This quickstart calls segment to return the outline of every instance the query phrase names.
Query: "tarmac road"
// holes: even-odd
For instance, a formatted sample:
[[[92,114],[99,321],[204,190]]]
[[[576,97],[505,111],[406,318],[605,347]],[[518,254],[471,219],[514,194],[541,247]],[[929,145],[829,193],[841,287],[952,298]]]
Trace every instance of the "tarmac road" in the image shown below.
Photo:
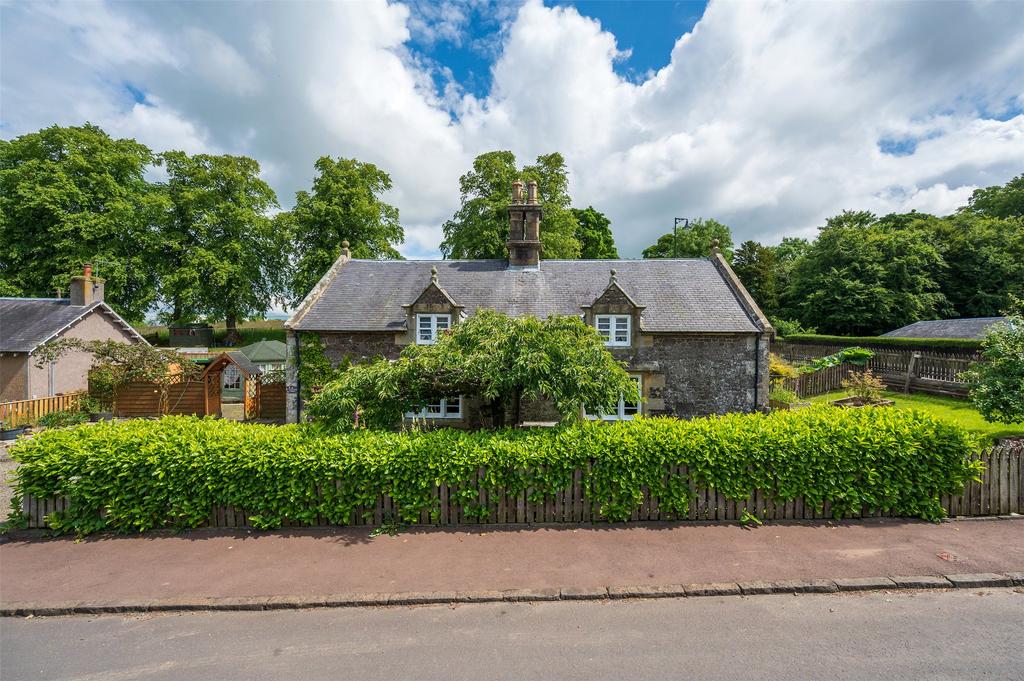
[[[53,679],[88,681],[135,679],[299,680],[334,679],[614,679],[1024,679],[1024,589],[971,590],[642,600],[602,602],[502,603],[373,609],[365,608],[255,612],[223,612],[91,617],[83,616],[0,620],[0,676],[6,681]]]

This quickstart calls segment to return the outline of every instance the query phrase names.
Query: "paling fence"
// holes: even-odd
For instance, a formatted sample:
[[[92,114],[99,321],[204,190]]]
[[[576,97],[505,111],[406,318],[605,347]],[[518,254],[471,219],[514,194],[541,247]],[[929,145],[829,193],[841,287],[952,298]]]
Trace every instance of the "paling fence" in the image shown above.
[[[0,421],[5,429],[15,428],[32,423],[42,416],[54,412],[76,409],[81,398],[85,395],[85,390],[61,395],[41,398],[0,403]]]
[[[974,353],[871,348],[875,355],[867,362],[867,368],[879,376],[889,389],[966,397],[969,389],[964,372],[979,358]],[[788,380],[785,387],[795,391],[802,397],[808,397],[839,389],[850,368],[846,364]],[[772,350],[791,362],[799,364],[837,353],[845,347],[841,345],[792,343],[780,342],[772,345]],[[823,374],[820,378],[796,382],[817,374]]]
[[[598,509],[591,503],[583,481],[583,471],[576,470],[572,484],[552,497],[541,501],[530,500],[531,489],[514,495],[500,494],[488,496],[482,485],[470,483],[465,488],[479,490],[473,503],[484,511],[482,517],[470,512],[457,501],[461,488],[442,484],[434,489],[435,506],[438,513],[436,520],[427,510],[421,512],[419,523],[425,525],[567,523],[603,522]],[[985,464],[986,471],[981,482],[968,483],[961,495],[942,497],[941,503],[951,516],[990,516],[1024,512],[1024,442],[1005,441],[975,455]],[[707,521],[738,521],[747,512],[767,521],[806,520],[832,518],[831,505],[827,500],[822,508],[815,508],[800,498],[784,502],[775,500],[760,490],[744,500],[729,500],[713,489],[699,489],[691,485],[689,513],[684,517],[676,517],[660,510],[657,497],[645,492],[642,503],[633,511],[630,521],[698,520]],[[377,526],[394,521],[394,508],[390,496],[380,494],[374,507],[353,510],[347,524],[355,526]],[[66,499],[37,499],[26,497],[22,507],[29,520],[29,527],[38,528],[46,527],[46,515],[66,508],[70,501]],[[249,527],[246,509],[219,506],[211,509],[207,526],[219,528]],[[846,518],[893,517],[892,513],[884,509],[864,508]],[[286,522],[286,526],[323,526],[329,523],[320,516],[314,523]],[[685,472],[685,467],[673,467],[668,473]],[[485,480],[486,470],[477,473],[477,480]]]

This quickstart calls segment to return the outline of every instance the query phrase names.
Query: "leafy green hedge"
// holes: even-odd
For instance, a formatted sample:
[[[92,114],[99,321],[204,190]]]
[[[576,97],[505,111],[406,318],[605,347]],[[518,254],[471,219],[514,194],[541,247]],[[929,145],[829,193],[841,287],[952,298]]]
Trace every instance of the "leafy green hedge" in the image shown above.
[[[912,349],[958,350],[981,350],[981,340],[950,338],[907,338],[876,336],[861,337],[807,334],[794,334],[780,339],[785,342],[808,344],[839,344],[851,346],[888,347]]]
[[[607,520],[624,520],[642,502],[644,485],[658,496],[660,508],[684,517],[690,502],[687,475],[665,473],[668,464],[685,464],[697,488],[715,488],[730,499],[744,500],[757,488],[779,501],[802,497],[815,507],[830,499],[836,517],[866,507],[934,520],[944,515],[938,497],[961,492],[964,482],[979,475],[981,464],[969,460],[976,443],[961,427],[909,410],[820,408],[685,420],[654,418],[611,424],[585,422],[556,429],[467,432],[447,429],[418,433],[363,431],[325,437],[310,426],[275,427],[175,416],[153,421],[112,422],[44,432],[15,446],[10,453],[19,463],[14,508],[20,508],[20,495],[70,498],[71,508],[48,518],[56,531],[86,533],[104,529],[131,531],[160,527],[194,527],[203,524],[215,504],[247,509],[255,526],[273,529],[287,520],[313,523],[319,514],[335,524],[345,524],[355,510],[374,507],[378,493],[390,494],[401,520],[416,523],[423,508],[439,513],[433,491],[440,482],[463,486],[458,498],[468,518],[479,517],[477,469],[486,469],[483,484],[489,492],[504,488],[513,494],[532,487],[532,500],[539,501],[570,485],[574,470],[584,470],[584,488]]]

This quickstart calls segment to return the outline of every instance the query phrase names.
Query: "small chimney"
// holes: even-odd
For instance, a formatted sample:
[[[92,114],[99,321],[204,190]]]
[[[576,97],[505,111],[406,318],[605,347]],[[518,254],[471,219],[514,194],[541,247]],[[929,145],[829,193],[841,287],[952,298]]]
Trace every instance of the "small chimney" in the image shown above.
[[[92,277],[92,264],[84,264],[82,276],[72,277],[70,289],[70,304],[74,306],[88,306],[95,302],[102,302],[104,298],[104,280],[97,277]]]
[[[523,203],[522,182],[517,180],[513,185],[513,200],[508,209],[510,222],[508,239],[509,265],[515,267],[535,268],[539,266],[541,247],[539,232],[542,209],[537,200],[537,185],[535,181],[528,182],[526,201]]]

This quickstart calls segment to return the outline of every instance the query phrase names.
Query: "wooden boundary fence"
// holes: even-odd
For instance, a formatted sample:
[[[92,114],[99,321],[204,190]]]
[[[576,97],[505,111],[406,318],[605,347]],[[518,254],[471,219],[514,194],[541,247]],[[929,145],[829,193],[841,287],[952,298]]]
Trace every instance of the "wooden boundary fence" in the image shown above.
[[[598,509],[592,504],[582,483],[582,471],[576,470],[572,485],[549,499],[537,502],[529,500],[529,490],[515,495],[503,494],[489,496],[475,483],[466,487],[477,490],[476,503],[487,512],[481,519],[470,513],[456,501],[460,489],[443,484],[433,490],[439,517],[434,521],[427,510],[421,511],[420,525],[571,523],[603,522]],[[1024,446],[1020,443],[1004,443],[976,455],[987,465],[983,481],[966,485],[963,495],[942,497],[941,503],[951,516],[985,516],[1024,512]],[[689,512],[685,518],[672,517],[660,509],[657,497],[645,493],[643,501],[632,513],[630,521],[698,520],[737,521],[748,511],[761,519],[774,521],[828,519],[832,517],[830,503],[826,501],[823,508],[817,510],[800,498],[778,503],[759,490],[746,500],[729,500],[715,490],[694,488],[691,482]],[[393,502],[388,495],[380,495],[374,507],[352,512],[346,524],[356,526],[378,526],[393,520]],[[36,499],[25,497],[23,508],[29,519],[29,527],[45,527],[45,516],[68,507],[65,499]],[[245,510],[222,506],[211,509],[208,527],[225,528],[250,527]],[[895,516],[891,511],[865,508],[858,513],[845,516],[850,518]],[[327,526],[326,518],[318,517],[316,523],[286,522],[285,526]],[[487,473],[482,470],[477,473],[477,481],[483,481]],[[675,467],[669,470],[675,473],[685,472],[685,467]]]
[[[85,395],[85,391],[80,391],[49,397],[0,403],[0,420],[5,428],[13,428],[33,422],[40,417],[53,412],[68,410],[76,407],[81,397]]]
[[[867,368],[874,372],[891,390],[921,392],[933,394],[966,397],[970,388],[962,376],[978,356],[965,353],[873,348],[874,356],[868,361]],[[843,371],[835,371],[833,376],[824,376],[816,381],[801,383],[795,388],[796,382],[808,376],[815,376],[842,367],[834,367],[786,381],[785,387],[794,390],[802,397],[809,397],[841,388],[841,382],[849,368],[848,364]],[[790,361],[800,363],[830,355],[840,351],[845,346],[792,343],[778,343],[771,349]]]

